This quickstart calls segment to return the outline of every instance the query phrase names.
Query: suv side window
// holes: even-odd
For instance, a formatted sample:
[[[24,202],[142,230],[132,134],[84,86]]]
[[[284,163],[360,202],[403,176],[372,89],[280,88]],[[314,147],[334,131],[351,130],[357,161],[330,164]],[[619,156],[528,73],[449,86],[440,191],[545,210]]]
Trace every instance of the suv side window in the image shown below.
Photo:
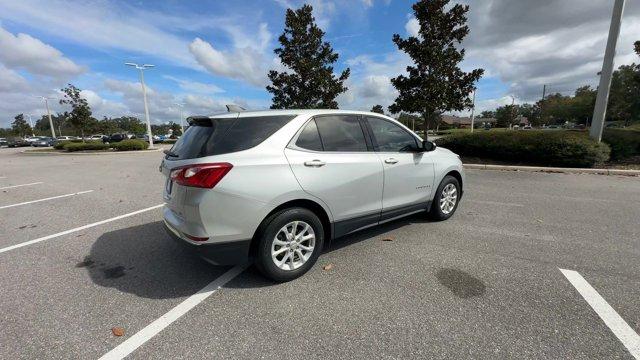
[[[323,151],[322,143],[320,138],[315,120],[311,119],[307,124],[299,135],[295,145],[298,147],[309,150],[319,151]]]
[[[399,126],[389,121],[380,118],[368,117],[367,119],[377,144],[376,151],[383,152],[406,152],[418,150],[418,145],[415,137]]]
[[[357,115],[332,115],[330,116],[323,116],[315,118],[317,126],[323,146],[324,151],[349,152],[364,152],[368,151],[364,133]]]

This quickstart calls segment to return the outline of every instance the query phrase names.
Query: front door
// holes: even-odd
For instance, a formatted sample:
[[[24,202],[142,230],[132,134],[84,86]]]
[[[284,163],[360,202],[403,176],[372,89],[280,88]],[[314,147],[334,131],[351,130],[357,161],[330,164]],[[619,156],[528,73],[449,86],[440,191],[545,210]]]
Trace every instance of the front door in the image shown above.
[[[366,117],[371,131],[376,152],[383,164],[384,170],[384,184],[382,206],[382,220],[395,217],[410,212],[425,209],[433,191],[434,173],[434,166],[429,153],[421,151],[416,137],[407,130],[390,120],[374,117]]]

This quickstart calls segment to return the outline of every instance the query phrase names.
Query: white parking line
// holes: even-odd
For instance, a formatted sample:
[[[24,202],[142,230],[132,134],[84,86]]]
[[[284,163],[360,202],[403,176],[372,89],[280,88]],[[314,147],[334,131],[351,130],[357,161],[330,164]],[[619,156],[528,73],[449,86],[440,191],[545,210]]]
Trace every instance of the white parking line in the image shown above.
[[[0,190],[2,190],[14,188],[28,186],[43,184],[43,182],[34,182],[36,183],[31,183],[25,184],[15,185],[3,187],[0,188]]]
[[[112,350],[102,356],[99,360],[109,360],[122,359],[127,356],[185,314],[214,293],[228,282],[243,272],[248,267],[248,263],[235,266],[194,294],[129,338]]]
[[[86,225],[43,237],[21,243],[0,249],[0,253],[2,253],[26,246],[30,245],[65,235],[107,223],[142,213],[148,211],[162,207],[165,204],[160,204],[147,208],[139,210],[126,214],[107,219]]]
[[[66,194],[52,197],[46,198],[30,201],[14,204],[4,206],[0,206],[0,209],[4,209],[19,206],[35,203],[52,200],[67,197],[83,194],[93,192],[93,190],[86,190],[88,191],[83,191],[74,193]]]
[[[606,301],[578,272],[570,270],[559,269],[564,275],[616,336],[636,359],[640,359],[640,337],[610,305]]]

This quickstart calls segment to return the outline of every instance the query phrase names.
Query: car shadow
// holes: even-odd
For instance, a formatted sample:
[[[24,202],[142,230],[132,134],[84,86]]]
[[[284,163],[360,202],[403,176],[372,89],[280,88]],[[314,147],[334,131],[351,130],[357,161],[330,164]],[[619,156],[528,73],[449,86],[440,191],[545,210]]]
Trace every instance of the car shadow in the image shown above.
[[[89,253],[79,259],[75,267],[85,269],[93,282],[100,286],[112,288],[144,298],[165,299],[190,296],[231,268],[209,264],[188,249],[176,243],[166,234],[163,223],[159,221],[103,233],[92,246]],[[351,245],[374,238],[382,234],[412,223],[426,222],[424,215],[415,215],[364,230],[335,240],[325,246],[323,253],[332,252]],[[234,288],[252,288],[276,285],[259,274],[255,267],[251,266],[239,277],[228,283],[225,287]]]
[[[144,298],[163,299],[183,297],[192,295],[211,281],[223,274],[229,267],[211,266],[172,240],[165,232],[162,222],[159,221],[108,232],[100,236],[91,247],[90,252],[74,266],[86,269],[92,281],[100,286],[112,288]]]

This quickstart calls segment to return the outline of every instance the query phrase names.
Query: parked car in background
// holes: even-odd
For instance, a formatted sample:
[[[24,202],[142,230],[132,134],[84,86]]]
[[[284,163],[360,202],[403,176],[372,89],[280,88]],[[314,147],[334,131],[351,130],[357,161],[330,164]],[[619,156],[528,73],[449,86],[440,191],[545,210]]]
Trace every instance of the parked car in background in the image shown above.
[[[136,134],[135,137],[135,139],[139,139],[148,142],[148,134]],[[153,141],[156,142],[161,142],[161,137],[157,135],[152,135]]]
[[[106,143],[115,143],[123,141],[131,138],[129,134],[123,133],[116,133],[118,134],[113,134],[105,138],[103,138],[103,142]]]
[[[526,125],[522,127],[522,130],[532,130],[532,126],[530,125]]]
[[[25,136],[24,139],[26,141],[29,143],[33,142],[39,139],[41,137],[37,136]]]
[[[5,138],[0,138],[0,146],[7,146],[7,139]]]
[[[51,137],[38,137],[40,138],[36,140],[32,142],[31,141],[31,146],[36,147],[47,147],[52,146],[56,143],[56,139],[55,139]]]
[[[79,140],[80,140],[80,137],[74,136],[58,136],[55,138],[59,141]]]
[[[19,147],[30,146],[31,143],[25,139],[20,137],[10,137],[6,139],[7,143],[7,146],[12,148],[15,147]]]
[[[108,136],[100,134],[97,134],[93,135],[85,137],[85,140],[90,141],[102,141],[106,138],[108,138]]]
[[[164,220],[168,233],[215,264],[226,265],[243,262],[252,257],[258,269],[266,276],[277,281],[287,281],[302,275],[311,268],[330,239],[340,237],[368,227],[420,212],[429,212],[433,219],[446,220],[454,214],[463,193],[464,172],[460,158],[452,152],[421,139],[398,121],[377,113],[334,110],[274,110],[223,114],[217,116],[190,118],[191,127],[166,154],[159,169],[166,177],[164,189]]]

